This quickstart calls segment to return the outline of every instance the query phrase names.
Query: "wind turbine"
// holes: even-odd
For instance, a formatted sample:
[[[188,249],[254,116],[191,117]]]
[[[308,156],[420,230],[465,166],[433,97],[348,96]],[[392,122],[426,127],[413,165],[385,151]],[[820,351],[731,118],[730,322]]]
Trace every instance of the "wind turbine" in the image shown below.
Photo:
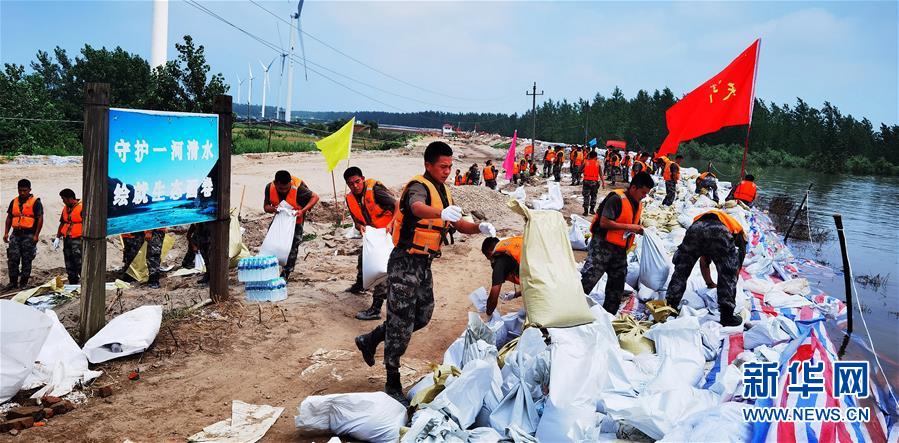
[[[250,109],[252,98],[252,85],[254,78],[252,71],[251,65],[248,62],[249,74],[248,81],[249,79],[248,99],[247,106],[248,110],[247,115],[248,121],[250,118]]]
[[[275,59],[273,58],[271,62],[266,66],[261,60],[260,64],[264,72],[263,83],[262,109],[261,113],[261,117],[264,121],[265,117],[266,107],[266,98],[268,86],[269,78],[269,70]]]
[[[236,74],[238,84],[237,93],[237,101],[236,101],[239,105],[241,102],[241,95],[242,85],[245,81],[240,78],[239,74]]]
[[[285,120],[289,123],[291,119],[292,105],[293,79],[293,68],[294,62],[293,57],[295,49],[295,42],[293,29],[291,30],[290,43],[290,60],[288,72],[288,87],[285,114]],[[302,47],[303,43],[301,27],[300,16],[304,0],[299,0],[296,14],[291,14],[289,18],[297,20],[296,33],[300,40],[304,63],[304,71],[305,69],[305,52]],[[306,78],[308,81],[308,73],[306,73]]]

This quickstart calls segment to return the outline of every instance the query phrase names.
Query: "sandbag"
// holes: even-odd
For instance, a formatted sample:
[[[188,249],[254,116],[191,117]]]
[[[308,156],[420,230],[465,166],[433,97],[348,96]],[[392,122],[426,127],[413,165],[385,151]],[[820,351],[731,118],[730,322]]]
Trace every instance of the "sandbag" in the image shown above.
[[[493,391],[494,371],[499,372],[495,359],[491,360],[474,360],[465,368],[460,376],[447,385],[443,391],[431,402],[424,406],[424,408],[444,411],[451,415],[462,428],[466,429],[474,422],[484,403],[484,398]]]
[[[438,394],[444,390],[448,379],[451,377],[457,378],[461,375],[461,371],[454,366],[446,365],[437,365],[431,364],[432,375],[425,377],[409,391],[410,403],[410,407],[417,407],[422,404],[430,403]]]
[[[560,211],[564,205],[564,200],[562,196],[559,183],[552,181],[547,181],[548,195],[533,201],[532,204],[535,210],[545,210]]]
[[[543,327],[567,327],[590,323],[593,319],[585,299],[573,254],[566,236],[567,227],[561,213],[554,211],[533,211],[516,201],[511,201],[507,204],[514,211],[525,217],[524,244],[521,256],[520,272],[523,298],[530,322]]]
[[[682,442],[691,441],[743,442],[750,441],[752,437],[752,424],[743,420],[743,409],[756,407],[745,403],[727,402],[714,408],[694,413],[678,423],[674,428],[665,434],[664,438],[658,442]]]
[[[770,317],[754,323],[752,327],[747,331],[743,333],[744,341],[744,349],[751,350],[763,345],[773,346],[782,343],[790,341],[799,336],[799,331],[795,323],[791,320],[781,316],[776,317]]]
[[[33,368],[35,359],[39,354],[43,345],[47,338],[52,326],[51,319],[36,309],[10,300],[0,300],[0,403],[5,402],[11,398],[20,390]]]
[[[231,208],[230,215],[231,220],[229,224],[229,268],[235,268],[240,259],[251,256],[249,250],[242,240],[242,233],[239,221],[239,217],[236,216],[237,209]]]
[[[294,232],[296,227],[296,213],[284,200],[278,205],[278,210],[260,247],[258,255],[273,255],[278,258],[279,264],[282,266],[286,265],[293,241]]]
[[[654,343],[643,335],[650,328],[651,322],[638,322],[630,314],[624,314],[612,322],[613,329],[618,336],[618,340],[621,348],[635,355],[646,353],[655,353]]]
[[[518,186],[515,191],[507,194],[511,197],[511,198],[521,202],[523,204],[525,203],[526,199],[526,195],[524,186]]]
[[[663,390],[682,385],[689,386],[696,386],[704,374],[705,358],[703,353],[702,338],[700,333],[699,320],[695,317],[681,317],[673,319],[668,319],[665,323],[657,324],[644,334],[654,342],[657,353],[662,360],[661,368],[657,377],[652,381],[647,389]]]
[[[399,431],[406,421],[406,408],[384,392],[372,392],[370,393],[353,393],[310,396],[303,400],[298,409],[299,415],[295,417],[295,424],[298,429],[306,431],[328,431],[340,435],[348,435],[361,441],[380,442],[396,442],[399,438]]]
[[[572,225],[568,235],[572,249],[577,250],[586,250],[588,244],[585,236],[590,232],[590,221],[572,213],[571,218]]]
[[[51,321],[52,327],[47,338],[35,360],[34,368],[21,388],[26,389],[31,389],[43,386],[30,397],[36,399],[48,395],[60,397],[69,393],[76,384],[85,383],[101,375],[102,372],[89,370],[86,356],[59,320],[55,312],[48,309],[44,313]]]
[[[162,315],[162,305],[145,305],[124,313],[113,319],[85,343],[83,350],[91,363],[100,363],[113,359],[139,353],[145,350],[153,343],[161,325]]]
[[[394,245],[391,236],[387,233],[386,229],[369,227],[365,231],[362,242],[362,265],[363,287],[368,289],[384,281],[387,276],[387,265]]]
[[[666,290],[666,283],[673,267],[671,260],[665,251],[663,241],[651,230],[644,230],[643,239],[641,246],[641,255],[639,260],[640,266],[640,275],[639,280],[641,285],[648,287],[656,291]]]

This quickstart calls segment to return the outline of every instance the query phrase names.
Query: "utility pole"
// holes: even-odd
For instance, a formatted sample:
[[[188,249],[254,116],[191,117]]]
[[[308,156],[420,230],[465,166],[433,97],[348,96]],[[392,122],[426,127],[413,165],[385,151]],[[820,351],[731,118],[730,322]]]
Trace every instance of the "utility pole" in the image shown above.
[[[536,96],[542,96],[544,93],[543,89],[539,94],[536,91],[536,82],[534,82],[531,93],[526,91],[526,95],[532,96],[532,118],[533,116],[532,125],[532,141],[531,145],[534,149],[536,153],[535,136],[536,138]]]
[[[585,116],[585,124],[584,141],[584,145],[586,146],[588,142],[589,120],[589,104],[585,105],[585,106],[583,111]]]

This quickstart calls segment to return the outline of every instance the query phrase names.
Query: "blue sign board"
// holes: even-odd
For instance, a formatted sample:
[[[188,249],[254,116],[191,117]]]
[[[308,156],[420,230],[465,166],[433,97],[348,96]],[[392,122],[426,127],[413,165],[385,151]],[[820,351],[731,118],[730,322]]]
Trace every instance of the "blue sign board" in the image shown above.
[[[217,191],[214,186],[219,169],[218,115],[122,109],[110,108],[109,113],[107,235],[126,233],[215,220],[217,211]]]

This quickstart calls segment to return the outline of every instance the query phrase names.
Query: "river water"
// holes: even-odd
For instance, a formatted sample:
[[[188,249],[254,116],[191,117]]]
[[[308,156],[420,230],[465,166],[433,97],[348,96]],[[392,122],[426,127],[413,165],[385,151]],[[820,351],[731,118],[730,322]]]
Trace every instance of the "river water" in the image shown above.
[[[887,278],[887,283],[877,288],[855,282],[854,297],[854,330],[844,359],[863,358],[873,361],[867,334],[859,310],[863,312],[877,354],[894,389],[899,388],[899,191],[899,177],[880,177],[828,174],[804,169],[770,168],[749,170],[755,177],[761,201],[758,207],[766,209],[770,198],[780,195],[792,196],[798,206],[809,185],[813,184],[809,197],[808,218],[813,230],[826,229],[829,235],[827,239],[819,243],[790,239],[788,245],[796,257],[812,259],[833,269],[834,275],[808,275],[810,282],[834,297],[845,301],[845,286],[843,277],[841,252],[832,214],[841,213],[851,268],[856,278],[863,276],[878,276]],[[722,181],[735,181],[739,176],[739,165],[716,165],[714,167]],[[839,347],[844,336],[831,327],[834,344]],[[687,161],[686,165],[704,169],[705,164]]]

